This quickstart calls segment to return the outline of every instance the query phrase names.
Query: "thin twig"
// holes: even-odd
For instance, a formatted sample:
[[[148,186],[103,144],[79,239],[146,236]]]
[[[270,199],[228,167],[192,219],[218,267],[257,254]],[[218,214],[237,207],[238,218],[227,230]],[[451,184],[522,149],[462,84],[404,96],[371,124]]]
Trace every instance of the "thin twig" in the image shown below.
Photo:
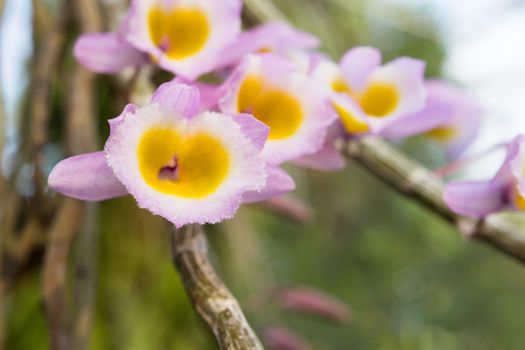
[[[236,299],[221,281],[207,257],[207,241],[201,226],[192,225],[180,230],[172,229],[172,251],[174,264],[179,272],[186,289],[197,311],[212,331],[221,349],[240,350],[263,349],[259,339],[248,323]]]

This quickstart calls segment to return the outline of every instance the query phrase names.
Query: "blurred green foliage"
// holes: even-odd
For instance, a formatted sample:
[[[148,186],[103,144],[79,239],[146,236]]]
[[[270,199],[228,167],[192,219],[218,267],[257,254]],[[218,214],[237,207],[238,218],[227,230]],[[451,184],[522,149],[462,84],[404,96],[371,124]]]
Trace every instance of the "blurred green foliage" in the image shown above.
[[[351,161],[343,172],[325,173],[292,169],[298,184],[296,194],[312,206],[315,216],[309,223],[297,224],[276,216],[255,205],[243,208],[235,219],[208,230],[212,247],[211,255],[220,273],[242,303],[252,324],[258,329],[268,325],[283,325],[296,331],[316,349],[406,350],[461,349],[522,349],[525,342],[525,270],[519,264],[483,245],[465,242],[456,231],[436,217],[395,193]],[[214,340],[192,310],[181,283],[171,263],[167,226],[162,220],[138,208],[130,197],[101,203],[97,251],[96,306],[90,349],[152,349],[215,349]],[[381,1],[347,0],[288,0],[277,2],[293,23],[320,36],[325,50],[337,60],[347,47],[363,44],[380,47],[387,60],[400,55],[409,55],[427,60],[429,76],[438,76],[445,52],[430,13],[386,4]],[[8,300],[7,349],[26,350],[48,349],[48,338],[40,292],[40,271],[36,267],[20,278]],[[308,285],[326,291],[352,306],[354,316],[349,324],[335,325],[328,322],[282,311],[266,297],[273,288],[284,285]],[[106,119],[116,115],[126,101],[112,98],[113,82],[109,77],[101,77],[98,81],[101,140],[107,135]],[[422,159],[420,144],[415,142],[405,148]]]

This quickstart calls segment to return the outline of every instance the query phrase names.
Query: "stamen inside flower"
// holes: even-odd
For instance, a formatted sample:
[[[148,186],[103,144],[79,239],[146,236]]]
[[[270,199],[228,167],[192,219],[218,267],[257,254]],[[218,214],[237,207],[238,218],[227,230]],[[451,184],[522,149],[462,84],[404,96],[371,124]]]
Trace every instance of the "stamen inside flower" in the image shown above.
[[[299,129],[303,120],[303,111],[300,103],[295,96],[293,96],[287,92],[273,87],[263,85],[263,82],[256,77],[248,77],[242,84],[239,91],[237,104],[238,112],[244,112],[253,114],[258,119],[270,127],[269,140],[284,139],[290,137]]]
[[[164,51],[169,58],[176,59],[182,59],[195,54],[203,48],[209,36],[210,31],[210,27],[207,16],[201,10],[192,8],[179,8],[168,12],[162,8],[153,7],[148,14],[148,25],[150,37],[154,44]]]
[[[220,140],[214,136],[204,132],[185,137],[177,129],[162,127],[155,127],[144,133],[139,143],[137,150],[140,171],[146,183],[160,192],[188,198],[202,198],[214,192],[227,176],[230,166],[230,155]]]
[[[384,117],[395,110],[399,101],[399,93],[395,86],[383,83],[374,83],[369,85],[361,97],[360,104],[364,111],[369,115],[373,117]]]

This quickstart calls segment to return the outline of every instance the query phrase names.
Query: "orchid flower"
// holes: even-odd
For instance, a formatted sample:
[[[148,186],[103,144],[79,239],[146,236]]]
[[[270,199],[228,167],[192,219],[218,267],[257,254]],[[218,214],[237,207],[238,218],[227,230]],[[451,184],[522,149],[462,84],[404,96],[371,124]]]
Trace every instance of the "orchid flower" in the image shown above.
[[[272,53],[256,55],[249,55],[232,74],[223,85],[224,96],[220,103],[221,111],[229,113],[249,113],[270,127],[268,140],[262,152],[263,157],[272,164],[278,164],[298,158],[305,155],[316,153],[323,146],[328,127],[333,123],[336,117],[327,104],[322,87],[307,74],[292,63],[284,58]]]
[[[446,149],[448,157],[452,159],[458,157],[474,139],[477,135],[479,130],[481,120],[482,110],[473,100],[457,87],[444,81],[434,80],[430,80],[425,83],[428,94],[427,102],[424,109],[390,126],[382,136],[393,138],[401,138],[412,135],[421,133],[435,141]]]
[[[164,69],[192,80],[205,73],[212,71],[219,62],[220,52],[235,39],[240,31],[240,16],[242,0],[133,0],[122,24],[116,33],[85,34],[77,40],[74,50],[75,57],[86,67],[97,72],[106,73],[116,72],[126,67],[147,63],[149,59]]]
[[[131,193],[139,206],[167,219],[178,227],[192,223],[215,223],[233,216],[240,204],[258,201],[292,190],[294,186],[293,180],[281,169],[265,163],[260,154],[269,133],[269,128],[251,116],[244,114],[225,115],[211,112],[199,112],[199,93],[196,87],[171,82],[161,85],[153,97],[151,103],[141,108],[129,104],[120,116],[109,121],[111,132],[103,152],[96,152],[68,158],[57,164],[49,176],[48,185],[56,191],[71,197],[83,200],[103,200]]]
[[[326,60],[319,63],[312,74],[325,82],[325,86],[331,90],[330,97],[332,105],[339,116],[347,133],[352,135],[368,133],[381,134],[392,124],[419,111],[425,106],[426,92],[424,84],[424,73],[425,65],[423,61],[405,57],[398,58],[381,66],[381,54],[377,49],[366,47],[358,47],[348,51],[342,59],[339,65]]]
[[[448,206],[454,211],[460,214],[478,218],[504,209],[511,208],[525,210],[525,135],[520,135],[507,146],[507,153],[506,158],[501,167],[493,178],[487,181],[457,181],[447,184],[444,191],[444,199]]]

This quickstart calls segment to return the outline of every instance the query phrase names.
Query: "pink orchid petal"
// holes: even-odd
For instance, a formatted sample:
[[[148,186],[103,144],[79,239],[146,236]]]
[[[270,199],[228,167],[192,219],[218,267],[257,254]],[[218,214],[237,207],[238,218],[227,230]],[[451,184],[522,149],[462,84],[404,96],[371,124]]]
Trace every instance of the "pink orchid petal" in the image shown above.
[[[252,143],[258,150],[262,150],[267,140],[270,128],[265,124],[260,121],[251,115],[242,113],[238,114],[232,115],[232,117],[241,127],[241,129],[245,136],[249,138],[252,142]]]
[[[172,81],[173,82],[168,82],[161,85],[154,94],[151,102],[158,103],[168,112],[180,115],[186,118],[190,118],[198,114],[199,110],[200,96],[199,89],[194,86],[179,83]]]
[[[293,161],[296,165],[322,171],[330,171],[339,170],[343,169],[346,163],[345,159],[337,149],[333,145],[329,144],[325,144],[319,151],[314,154],[304,156]]]
[[[359,91],[363,89],[371,72],[381,65],[381,53],[378,49],[370,47],[357,47],[348,51],[343,57],[340,63],[343,77],[346,83],[354,90]]]
[[[261,201],[266,200],[284,193],[289,192],[295,189],[295,182],[285,171],[278,167],[273,165],[267,164],[267,173],[266,186],[260,191],[252,191],[244,193],[242,199],[243,203],[252,203]]]
[[[346,304],[325,293],[315,289],[306,287],[299,288],[291,288],[282,290],[279,294],[278,299],[281,307],[285,309],[304,313],[322,317],[338,322],[344,322],[348,320],[350,316],[350,310]]]
[[[128,192],[116,177],[107,164],[105,156],[103,152],[94,152],[68,158],[58,163],[53,169],[48,178],[48,185],[55,191],[70,197],[82,200],[91,201],[98,201],[126,195]]]
[[[289,329],[282,327],[278,327],[274,326],[266,328],[262,331],[262,339],[265,345],[270,348],[276,350],[311,350],[310,346],[302,339],[296,334]]]
[[[505,189],[500,186],[495,186],[492,181],[457,181],[446,184],[444,191],[444,199],[447,205],[455,212],[464,215],[478,218],[502,210],[506,206],[505,193]]]
[[[115,73],[127,67],[140,65],[146,63],[148,60],[146,55],[136,49],[129,43],[117,34],[111,33],[95,33],[82,35],[76,42],[74,48],[74,56],[82,65],[93,71],[101,73]]]

